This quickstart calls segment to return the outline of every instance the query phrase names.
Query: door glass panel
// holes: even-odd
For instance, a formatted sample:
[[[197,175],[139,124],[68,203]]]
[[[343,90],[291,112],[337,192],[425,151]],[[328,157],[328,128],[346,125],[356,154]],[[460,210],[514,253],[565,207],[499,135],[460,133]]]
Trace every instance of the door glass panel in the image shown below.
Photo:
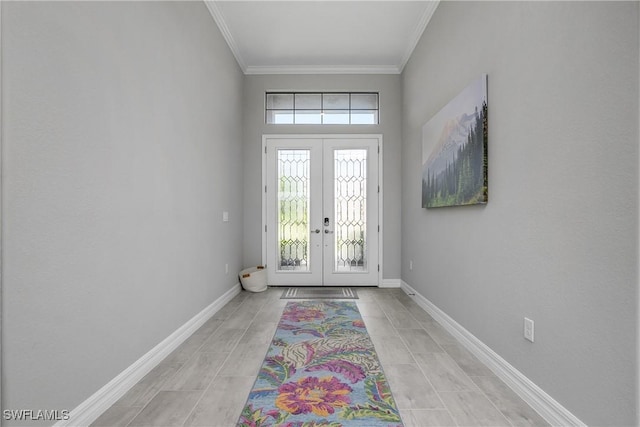
[[[333,110],[331,111],[325,111],[323,115],[323,124],[349,124],[349,110]]]
[[[267,123],[276,124],[294,124],[294,114],[293,110],[268,110],[266,114],[267,115],[266,119]]]
[[[349,93],[339,93],[337,94],[323,94],[323,110],[350,110]]]
[[[302,150],[280,149],[278,153],[278,200],[277,204],[278,214],[278,242],[279,246],[277,268],[278,270],[309,271],[309,237],[310,233],[309,226],[310,174],[310,150]]]
[[[378,110],[378,94],[373,93],[367,94],[357,94],[353,93],[351,97],[351,109],[356,110]]]
[[[363,110],[351,110],[351,124],[378,124],[378,111],[376,110],[367,111]]]
[[[318,110],[322,109],[322,99],[321,94],[303,94],[297,93],[299,94],[295,94],[295,110],[304,109],[311,109]]]
[[[267,94],[266,103],[266,108],[269,109],[292,110],[294,105],[293,100],[293,94],[285,93],[281,94],[275,93]]]
[[[364,272],[368,271],[367,258],[366,225],[366,217],[367,149],[336,149],[334,153],[334,183],[335,211],[334,215],[335,221],[335,251],[334,272]]]
[[[322,124],[322,118],[321,111],[319,110],[308,111],[304,110],[301,111],[296,109],[295,114],[295,124]]]

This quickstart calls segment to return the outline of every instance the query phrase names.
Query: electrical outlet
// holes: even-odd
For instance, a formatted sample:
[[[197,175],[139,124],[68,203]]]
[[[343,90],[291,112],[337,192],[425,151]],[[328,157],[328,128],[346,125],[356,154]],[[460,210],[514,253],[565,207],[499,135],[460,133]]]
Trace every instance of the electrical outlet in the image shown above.
[[[524,338],[531,342],[534,342],[534,321],[525,317],[524,320]]]
[[[225,265],[225,274],[228,274],[229,272],[229,266],[227,262]]]
[[[409,262],[409,270],[412,271],[413,269],[413,262],[411,259]]]

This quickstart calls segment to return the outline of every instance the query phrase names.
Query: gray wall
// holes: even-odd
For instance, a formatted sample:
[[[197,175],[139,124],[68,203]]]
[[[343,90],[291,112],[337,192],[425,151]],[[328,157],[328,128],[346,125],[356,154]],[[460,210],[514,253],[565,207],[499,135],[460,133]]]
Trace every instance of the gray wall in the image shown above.
[[[403,74],[402,239],[402,278],[589,425],[636,425],[636,372],[638,215],[638,3],[606,2],[441,2]],[[489,132],[489,203],[483,207],[462,207],[425,210],[421,208],[421,126],[471,81],[488,72]],[[524,315],[536,321],[536,343],[529,343],[522,338]]]
[[[241,108],[242,74],[203,2],[72,2],[3,2],[2,66],[4,123],[3,166],[3,379],[3,409],[72,409],[237,283],[236,274],[224,275],[224,263],[229,263],[231,273],[240,270],[242,233],[242,179]],[[230,211],[231,222],[222,223],[222,210]]]
[[[262,134],[319,134],[324,133],[343,134],[354,133],[383,135],[383,188],[384,194],[383,205],[383,278],[388,279],[400,279],[400,260],[398,248],[400,247],[401,129],[401,95],[400,76],[396,75],[249,75],[245,77],[244,96],[244,170],[245,174],[244,189],[244,223],[245,227],[244,246],[244,261],[247,266],[256,265],[262,262],[262,239],[265,233],[261,230],[262,176]],[[380,91],[380,124],[363,126],[297,125],[266,125],[264,110],[265,91]]]

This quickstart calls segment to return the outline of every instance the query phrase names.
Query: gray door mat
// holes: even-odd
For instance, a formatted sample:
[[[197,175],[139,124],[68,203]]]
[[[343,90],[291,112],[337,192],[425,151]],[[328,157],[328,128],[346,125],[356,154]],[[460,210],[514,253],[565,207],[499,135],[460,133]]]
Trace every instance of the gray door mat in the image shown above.
[[[358,299],[356,290],[352,288],[334,287],[292,287],[284,290],[281,299]]]

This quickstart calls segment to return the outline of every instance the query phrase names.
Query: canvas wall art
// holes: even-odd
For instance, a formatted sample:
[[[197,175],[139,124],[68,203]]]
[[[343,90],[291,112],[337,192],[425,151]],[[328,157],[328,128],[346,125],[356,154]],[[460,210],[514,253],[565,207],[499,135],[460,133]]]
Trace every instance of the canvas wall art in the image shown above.
[[[468,86],[425,124],[422,129],[423,146],[422,163],[422,207],[426,208],[481,204],[485,204],[488,200],[488,161],[487,144],[488,140],[487,121],[487,75],[484,74]]]

